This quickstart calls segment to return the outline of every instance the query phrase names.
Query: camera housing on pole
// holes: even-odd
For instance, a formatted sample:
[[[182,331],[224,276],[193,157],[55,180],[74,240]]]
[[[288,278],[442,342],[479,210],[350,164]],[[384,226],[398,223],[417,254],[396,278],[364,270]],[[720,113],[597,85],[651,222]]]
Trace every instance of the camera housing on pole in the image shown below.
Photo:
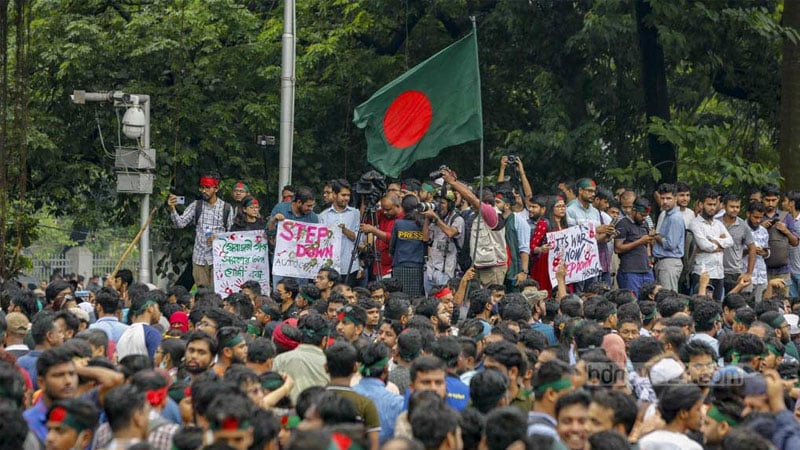
[[[139,282],[151,283],[150,252],[150,242],[148,221],[150,205],[150,196],[152,192],[156,166],[155,150],[150,147],[150,96],[140,94],[129,94],[121,91],[99,92],[88,92],[76,89],[70,97],[74,104],[82,105],[88,102],[103,103],[110,103],[116,108],[124,108],[125,112],[121,122],[122,132],[126,137],[135,141],[135,146],[124,146],[121,142],[115,148],[115,165],[117,177],[117,193],[142,194],[140,209],[140,225],[143,229],[139,242],[140,252]]]

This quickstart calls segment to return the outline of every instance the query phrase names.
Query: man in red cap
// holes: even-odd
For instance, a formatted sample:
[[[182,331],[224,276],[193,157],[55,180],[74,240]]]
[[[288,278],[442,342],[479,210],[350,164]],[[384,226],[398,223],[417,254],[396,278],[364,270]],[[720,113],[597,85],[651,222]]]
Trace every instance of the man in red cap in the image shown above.
[[[200,191],[202,199],[194,201],[188,205],[181,215],[176,210],[177,196],[170,194],[167,203],[171,210],[170,216],[176,228],[183,228],[193,222],[196,226],[195,238],[192,257],[193,267],[192,273],[196,285],[200,286],[213,287],[213,266],[212,243],[216,234],[229,230],[233,223],[234,216],[231,205],[218,198],[220,178],[219,174],[215,172],[210,172],[200,177]]]

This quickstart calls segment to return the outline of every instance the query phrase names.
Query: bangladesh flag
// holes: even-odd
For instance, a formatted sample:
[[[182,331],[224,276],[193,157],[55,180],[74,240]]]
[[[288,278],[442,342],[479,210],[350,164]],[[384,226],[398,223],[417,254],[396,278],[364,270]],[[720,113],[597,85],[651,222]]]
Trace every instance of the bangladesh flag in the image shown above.
[[[474,28],[471,33],[413,68],[379,90],[368,100],[354,110],[354,125],[366,129],[368,161],[385,175],[397,177],[417,160],[434,157],[443,148],[482,138],[482,118],[476,32]]]

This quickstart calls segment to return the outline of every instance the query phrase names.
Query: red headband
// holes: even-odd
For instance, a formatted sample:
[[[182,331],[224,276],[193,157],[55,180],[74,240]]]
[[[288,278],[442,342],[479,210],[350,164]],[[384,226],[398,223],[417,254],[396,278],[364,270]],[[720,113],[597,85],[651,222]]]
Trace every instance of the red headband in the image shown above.
[[[203,187],[214,187],[218,186],[219,182],[219,180],[215,178],[207,176],[202,176],[200,179],[200,186]]]
[[[251,202],[251,206],[254,206],[259,207],[259,203],[257,199],[253,198],[253,200]]]
[[[440,299],[453,293],[451,291],[448,285],[441,290],[432,296],[435,297],[433,298]]]

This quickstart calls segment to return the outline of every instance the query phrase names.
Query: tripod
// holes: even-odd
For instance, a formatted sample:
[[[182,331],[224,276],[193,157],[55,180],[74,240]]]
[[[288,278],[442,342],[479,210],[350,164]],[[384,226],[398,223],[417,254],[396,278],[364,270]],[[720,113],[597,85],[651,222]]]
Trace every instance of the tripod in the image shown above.
[[[352,273],[351,272],[353,263],[356,259],[359,253],[358,245],[364,233],[360,226],[354,242],[355,244],[350,259],[345,280],[346,285],[350,285],[352,277]],[[371,273],[372,262],[376,262],[377,266],[378,274],[382,273],[381,261],[374,244],[368,244],[369,252],[368,256],[365,260],[367,268],[367,273]],[[371,224],[377,227],[377,205],[373,203],[373,205],[366,207],[362,213],[360,223],[364,224],[368,218]]]

